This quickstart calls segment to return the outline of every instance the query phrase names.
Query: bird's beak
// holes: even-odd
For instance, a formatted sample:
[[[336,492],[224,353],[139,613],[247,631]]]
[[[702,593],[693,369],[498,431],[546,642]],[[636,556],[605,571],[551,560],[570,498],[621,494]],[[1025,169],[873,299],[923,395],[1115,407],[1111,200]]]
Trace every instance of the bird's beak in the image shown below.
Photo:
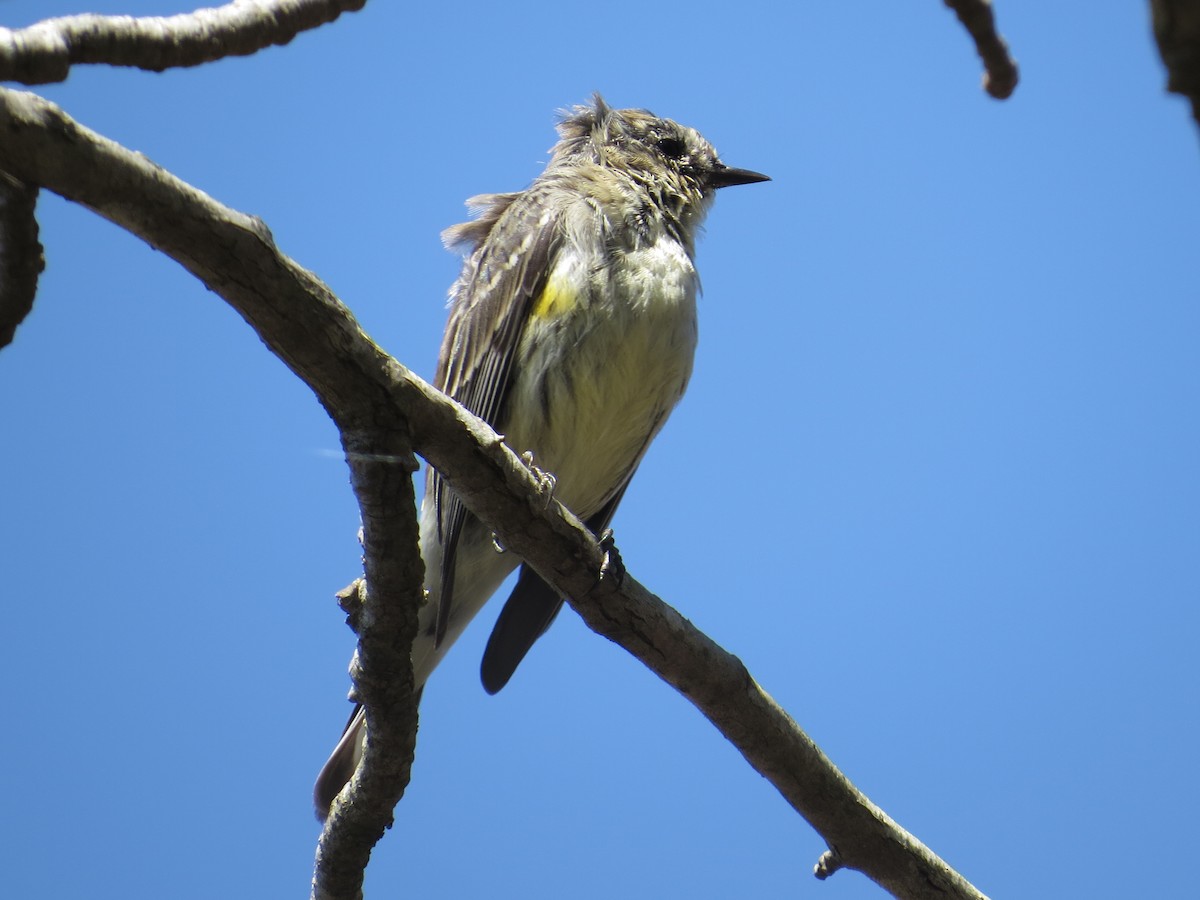
[[[711,188],[716,189],[732,186],[762,182],[771,180],[769,176],[749,170],[729,167],[720,164],[709,174],[708,183]]]

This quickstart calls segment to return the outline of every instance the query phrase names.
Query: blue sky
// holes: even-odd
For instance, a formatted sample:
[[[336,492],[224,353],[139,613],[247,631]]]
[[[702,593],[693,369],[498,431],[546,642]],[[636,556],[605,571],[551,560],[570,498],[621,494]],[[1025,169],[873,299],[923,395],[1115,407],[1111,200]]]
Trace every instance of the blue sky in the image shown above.
[[[985,97],[972,45],[941,3],[658,5],[616,1],[601,8],[544,4],[380,4],[257,56],[164,75],[84,67],[43,92],[83,123],[149,157],[228,205],[264,218],[282,249],[326,280],[380,344],[421,374],[431,376],[457,260],[438,243],[470,194],[521,189],[544,165],[556,111],[601,90],[613,105],[646,107],[699,129],[731,164],[770,173],[772,183],[722,192],[700,246],[701,342],[691,389],[642,467],[613,526],[628,570],[736,655],[866,793],[992,897],[1185,896],[1195,891],[1198,602],[1200,598],[1200,308],[1195,266],[1200,179],[1197,133],[1182,100],[1166,95],[1144,4],[997,3],[1024,80],[1006,104]],[[0,856],[13,897],[286,897],[306,894],[316,830],[309,786],[344,721],[352,636],[331,596],[358,573],[357,517],[334,429],[314,399],[235,314],[173,262],[91,214],[46,194],[38,210],[48,263],[35,310],[0,357],[1,583],[8,639],[0,664],[9,811]],[[425,694],[414,780],[367,876],[368,897],[881,897],[883,892],[853,872],[819,884],[808,874],[824,843],[687,703],[567,612],[498,697],[484,696],[476,668],[495,610],[489,607],[436,674]],[[7,0],[0,22],[13,27],[86,8],[57,0]],[[88,11],[168,14],[180,6],[103,0]]]

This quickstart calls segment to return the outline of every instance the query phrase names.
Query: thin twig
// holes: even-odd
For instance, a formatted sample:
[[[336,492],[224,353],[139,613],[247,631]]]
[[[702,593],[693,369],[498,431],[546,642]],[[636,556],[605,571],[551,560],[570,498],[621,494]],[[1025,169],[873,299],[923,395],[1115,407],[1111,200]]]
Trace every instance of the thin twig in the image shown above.
[[[997,32],[991,0],[944,0],[946,6],[953,10],[972,38],[985,67],[983,85],[986,92],[995,99],[1006,99],[1012,94],[1018,82],[1018,69],[1010,54],[1006,43]]]
[[[1168,91],[1182,95],[1189,100],[1194,120],[1200,125],[1200,4],[1194,0],[1151,0],[1152,21],[1157,44],[1168,73]]]

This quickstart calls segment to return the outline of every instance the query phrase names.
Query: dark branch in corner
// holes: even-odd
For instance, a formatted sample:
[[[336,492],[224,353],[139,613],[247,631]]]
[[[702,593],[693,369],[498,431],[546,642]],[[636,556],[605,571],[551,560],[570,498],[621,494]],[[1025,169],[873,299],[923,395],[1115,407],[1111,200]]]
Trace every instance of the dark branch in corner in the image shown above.
[[[1194,0],[1150,0],[1154,32],[1159,51],[1168,72],[1167,90],[1185,96],[1190,102],[1194,119],[1200,126],[1200,4]]]
[[[31,311],[39,277],[45,266],[43,249],[39,241],[35,210],[38,188],[24,183],[0,171],[0,349],[12,341],[17,327]]]
[[[0,29],[0,81],[12,81],[30,85],[65,81],[74,64],[102,64],[131,67],[154,71],[195,66],[230,56],[246,56],[270,46],[289,43],[297,34],[337,19],[344,12],[358,11],[367,0],[277,0],[271,4],[238,2],[169,17],[134,17],[87,14],[44,20],[21,30]]]
[[[79,126],[50,103],[30,95],[0,90],[0,168],[87,206],[172,256],[238,311],[270,347],[314,392],[339,425],[364,517],[366,569],[370,592],[355,617],[360,629],[359,662],[365,666],[375,651],[367,636],[383,608],[402,607],[393,635],[372,635],[387,654],[379,686],[400,715],[411,714],[394,747],[364,762],[361,793],[373,792],[374,766],[401,758],[394,780],[359,827],[328,833],[369,805],[361,798],[340,806],[322,840],[313,896],[322,900],[359,897],[369,847],[390,821],[390,802],[402,792],[411,756],[412,710],[410,663],[395,656],[407,654],[420,581],[412,498],[406,442],[439,470],[472,511],[495,530],[504,545],[527,560],[571,601],[590,627],[624,647],[686,696],[836,849],[842,866],[861,871],[899,898],[983,898],[981,893],[860,793],[748,674],[744,665],[631,578],[597,580],[605,552],[584,526],[555,501],[547,508],[538,480],[492,430],[379,350],[327,287],[276,249],[263,223],[223,206],[143,158]],[[371,741],[387,739],[388,714],[375,710]],[[387,809],[388,821],[379,822],[378,809]]]
[[[983,87],[989,95],[997,99],[1006,99],[1012,94],[1018,82],[1018,69],[1008,50],[1007,45],[997,32],[991,0],[944,0],[946,6],[953,10],[974,41],[978,53],[984,64]]]

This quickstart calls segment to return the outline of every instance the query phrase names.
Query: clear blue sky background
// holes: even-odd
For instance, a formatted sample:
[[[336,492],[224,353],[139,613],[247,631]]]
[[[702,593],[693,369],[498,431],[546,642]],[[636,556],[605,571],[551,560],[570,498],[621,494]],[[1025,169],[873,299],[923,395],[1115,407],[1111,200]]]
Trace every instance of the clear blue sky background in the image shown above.
[[[773,183],[722,192],[701,245],[701,344],[692,388],[644,464],[614,524],[628,570],[734,653],[864,791],[992,897],[1196,897],[1197,602],[1200,598],[1200,289],[1200,143],[1183,101],[1166,95],[1144,4],[997,2],[1024,80],[1007,104],[984,96],[973,46],[941,2],[665,4],[613,2],[599,7],[556,3],[370,4],[366,11],[254,57],[160,75],[83,66],[43,92],[83,123],[140,152],[232,207],[263,217],[283,250],[326,280],[385,349],[429,377],[458,260],[439,246],[439,230],[463,219],[466,196],[523,188],[544,165],[556,110],[601,90],[614,105],[646,107],[702,130],[730,164],[768,172]],[[309,785],[344,723],[352,637],[331,595],[358,574],[357,518],[335,432],[319,405],[235,314],[170,260],[90,213],[47,194],[38,209],[48,263],[35,310],[0,359],[0,583],[6,640],[0,664],[6,821],[0,828],[0,865],[10,897],[304,897],[316,838]],[[501,696],[485,697],[476,670],[495,608],[482,615],[426,689],[414,780],[367,876],[371,897],[882,897],[875,885],[849,871],[822,885],[809,875],[824,843],[683,699],[566,612]],[[7,26],[83,10],[148,14],[186,11],[163,2],[7,0],[0,11]]]

